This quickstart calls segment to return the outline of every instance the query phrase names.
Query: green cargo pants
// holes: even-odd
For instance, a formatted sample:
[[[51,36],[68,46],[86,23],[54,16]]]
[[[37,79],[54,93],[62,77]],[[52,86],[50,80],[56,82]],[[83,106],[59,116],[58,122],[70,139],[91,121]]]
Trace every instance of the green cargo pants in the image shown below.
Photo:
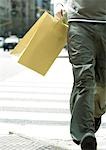
[[[70,104],[71,114],[72,114],[71,119],[70,132],[74,140],[81,141],[82,137],[87,133],[89,132],[94,133],[94,117],[99,117],[105,113],[106,109],[106,24],[94,23],[75,22],[71,22],[69,25],[68,40],[68,50],[70,62],[72,63],[73,72],[74,78],[74,82],[70,100]]]

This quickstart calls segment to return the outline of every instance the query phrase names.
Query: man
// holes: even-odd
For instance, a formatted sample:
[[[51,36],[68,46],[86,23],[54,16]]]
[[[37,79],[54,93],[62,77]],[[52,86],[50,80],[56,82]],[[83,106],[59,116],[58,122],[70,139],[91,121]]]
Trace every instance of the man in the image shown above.
[[[106,0],[68,0],[68,6],[67,13],[69,26],[68,37],[68,47],[69,59],[72,64],[73,69],[74,81],[73,87],[70,100],[71,118],[70,132],[72,136],[73,140],[76,144],[80,144],[82,150],[97,150],[97,143],[95,133],[98,129],[101,123],[101,117],[106,111]],[[63,17],[65,7],[64,6],[64,1],[58,0],[55,6],[55,13],[58,19]]]

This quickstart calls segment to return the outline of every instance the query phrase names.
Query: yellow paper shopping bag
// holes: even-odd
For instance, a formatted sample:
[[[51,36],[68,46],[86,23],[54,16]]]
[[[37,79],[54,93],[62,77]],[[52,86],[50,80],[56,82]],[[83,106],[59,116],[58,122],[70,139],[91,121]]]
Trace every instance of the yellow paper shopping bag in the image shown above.
[[[23,65],[43,75],[45,75],[56,58],[59,54],[62,49],[66,43],[67,39],[67,32],[68,26],[62,23],[64,22],[60,21],[59,21],[48,13],[46,11],[40,18],[33,26],[29,31],[23,38],[13,51],[12,53],[15,54],[20,54],[20,56],[18,62]]]

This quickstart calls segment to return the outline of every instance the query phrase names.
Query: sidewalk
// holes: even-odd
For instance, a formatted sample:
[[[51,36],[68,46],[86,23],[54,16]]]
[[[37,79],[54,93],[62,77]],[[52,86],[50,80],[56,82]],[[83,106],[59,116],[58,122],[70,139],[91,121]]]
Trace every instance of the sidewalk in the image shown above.
[[[20,134],[11,132],[10,132],[6,135],[1,135],[0,138],[0,150],[80,150],[80,146],[78,146],[72,142],[72,140],[55,139],[39,139],[39,138],[37,139]],[[100,129],[99,133],[98,131],[96,138],[97,136],[98,148],[97,150],[106,150],[106,128],[103,127],[103,125]]]
[[[68,147],[66,148],[65,144],[62,144],[61,147],[58,140],[55,140],[55,143],[54,141],[46,140],[36,139],[32,138],[22,135],[13,133],[9,133],[9,135],[5,135],[1,137],[0,138],[0,150],[67,150],[65,149],[69,150]]]

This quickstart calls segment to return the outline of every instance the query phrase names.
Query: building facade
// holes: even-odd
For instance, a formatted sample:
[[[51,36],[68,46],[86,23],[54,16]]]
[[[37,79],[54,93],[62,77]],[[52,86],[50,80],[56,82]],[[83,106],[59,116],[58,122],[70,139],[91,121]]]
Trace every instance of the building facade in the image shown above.
[[[8,34],[15,34],[19,36],[23,36],[25,33],[30,27],[34,22],[35,20],[35,0],[30,0],[32,1],[28,0],[0,0],[0,36],[8,36]]]
[[[22,37],[36,21],[41,15],[45,10],[50,10],[50,4],[51,0],[0,0],[0,36],[5,35],[3,36],[7,36],[11,34],[16,34],[14,35],[20,36]]]
[[[27,30],[31,27],[35,20],[35,0],[31,0],[31,3],[30,0],[11,0],[11,8],[12,28],[11,27],[12,34],[17,34],[19,36],[23,36]]]
[[[11,5],[10,0],[0,0],[0,36],[4,36],[4,33],[6,33],[6,31],[10,29],[11,25],[11,14],[10,13],[11,9]]]

